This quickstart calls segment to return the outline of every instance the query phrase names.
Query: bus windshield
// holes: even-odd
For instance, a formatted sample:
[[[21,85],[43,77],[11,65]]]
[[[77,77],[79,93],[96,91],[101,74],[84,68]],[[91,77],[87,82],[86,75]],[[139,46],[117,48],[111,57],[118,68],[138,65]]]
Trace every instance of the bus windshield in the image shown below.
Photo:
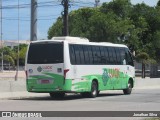
[[[47,43],[43,42],[45,43],[31,43],[29,49],[27,63],[30,64],[48,64],[59,63],[63,63],[63,43],[56,43],[58,42],[52,43]]]

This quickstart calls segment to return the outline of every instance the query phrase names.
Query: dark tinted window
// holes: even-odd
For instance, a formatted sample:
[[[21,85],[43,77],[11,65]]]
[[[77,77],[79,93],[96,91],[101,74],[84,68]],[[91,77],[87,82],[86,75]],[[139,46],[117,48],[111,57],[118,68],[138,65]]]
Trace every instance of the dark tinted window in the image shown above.
[[[130,52],[129,49],[126,48],[125,50],[126,60],[126,64],[129,65],[134,66],[133,60]]]
[[[59,63],[63,63],[63,43],[31,43],[29,49],[28,54],[28,58],[27,63],[32,64],[44,64]]]
[[[120,48],[116,47],[115,49],[117,58],[117,64],[120,65],[122,64],[121,59]]]
[[[105,55],[105,51],[106,53],[105,48],[106,47],[100,47],[101,56],[100,60],[101,58],[101,64],[106,64],[107,63],[107,59]]]
[[[109,54],[108,47],[104,47],[105,57],[106,59],[106,63],[109,64],[110,62]]]
[[[89,63],[88,53],[88,49],[86,45],[86,47],[82,45],[70,45],[69,50],[70,48],[70,55],[71,63],[74,64],[80,64],[78,65],[82,64],[86,64]]]
[[[88,46],[84,45],[86,46],[83,46],[84,56],[85,60],[85,64],[90,64],[90,60],[89,53]]]
[[[75,54],[76,60],[76,64],[81,64],[80,52],[79,47],[78,45],[74,45]]]
[[[76,59],[74,47],[72,44],[69,48],[70,50],[70,54],[71,64],[76,64]]]
[[[85,64],[85,60],[84,53],[82,45],[78,45],[79,49],[80,57],[80,64]]]
[[[118,64],[117,60],[117,56],[116,53],[115,48],[112,48],[113,60],[113,64]]]
[[[93,59],[93,63],[96,64],[98,63],[97,52],[96,51],[96,47],[94,46],[92,46]]]
[[[109,64],[113,65],[114,64],[113,53],[113,48],[112,47],[108,47],[109,57]]]
[[[97,54],[98,64],[102,64],[101,57],[100,47],[98,46],[97,45],[96,50]]]
[[[127,49],[120,47],[110,47],[100,46],[82,45],[76,45],[72,44],[71,46],[70,44],[70,54],[71,64],[84,65],[116,65],[125,65],[127,64],[132,65],[133,63],[130,53]]]
[[[93,64],[93,56],[92,47],[91,46],[87,46],[88,50],[89,57],[88,55],[90,62],[89,64]]]
[[[95,64],[101,64],[101,57],[100,50],[98,46],[92,46],[93,57],[94,63]]]
[[[119,48],[120,50],[121,62],[122,65],[126,65],[126,60],[125,49],[123,48]]]

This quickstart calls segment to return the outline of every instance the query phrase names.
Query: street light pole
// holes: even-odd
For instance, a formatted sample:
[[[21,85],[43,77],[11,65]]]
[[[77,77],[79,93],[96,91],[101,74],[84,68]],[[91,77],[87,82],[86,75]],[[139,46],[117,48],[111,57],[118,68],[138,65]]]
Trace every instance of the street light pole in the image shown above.
[[[18,1],[18,43],[17,56],[17,66],[16,71],[15,80],[18,80],[18,76],[19,66],[19,0]]]
[[[1,45],[2,49],[1,58],[2,56],[1,60],[2,58],[1,62],[2,70],[1,70],[3,73],[3,68],[4,70],[3,65],[3,45],[2,34],[3,36],[2,29],[2,21],[3,23],[2,18],[2,0],[0,1],[1,11]]]
[[[37,39],[37,0],[31,0],[31,29],[30,38],[31,36],[30,40],[32,41],[36,41]]]
[[[95,0],[95,7],[98,7],[100,0]]]

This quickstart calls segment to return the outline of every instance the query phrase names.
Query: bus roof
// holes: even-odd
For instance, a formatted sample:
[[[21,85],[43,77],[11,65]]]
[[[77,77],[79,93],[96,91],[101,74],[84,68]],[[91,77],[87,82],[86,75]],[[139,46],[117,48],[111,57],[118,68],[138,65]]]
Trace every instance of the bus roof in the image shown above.
[[[61,40],[71,42],[88,42],[90,41],[86,38],[78,37],[74,37],[67,36],[63,37],[53,37],[52,40]]]
[[[61,42],[66,41],[71,44],[78,44],[93,45],[108,46],[123,47],[128,47],[126,45],[120,44],[116,44],[108,42],[88,42],[90,41],[86,38],[76,37],[65,36],[67,37],[54,37],[50,40],[40,40],[30,42],[33,43],[50,42]]]

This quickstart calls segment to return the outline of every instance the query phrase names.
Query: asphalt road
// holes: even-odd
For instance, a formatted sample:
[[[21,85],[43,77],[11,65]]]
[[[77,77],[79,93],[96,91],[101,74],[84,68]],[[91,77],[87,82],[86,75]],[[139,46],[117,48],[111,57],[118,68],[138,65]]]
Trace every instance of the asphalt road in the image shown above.
[[[137,89],[133,90],[131,95],[124,95],[122,91],[111,91],[101,92],[98,98],[82,98],[81,95],[74,95],[76,94],[66,96],[65,98],[61,100],[57,100],[50,98],[48,94],[46,92],[46,97],[45,95],[41,97],[20,98],[15,99],[3,100],[0,101],[0,111],[6,110],[11,110],[15,111],[16,110],[23,111],[27,110],[28,111],[32,110],[36,111],[40,110],[45,111],[116,111],[122,110],[124,111],[128,111],[147,110],[152,111],[157,110],[155,111],[160,111],[160,89]]]
[[[64,99],[60,100],[51,99],[48,94],[47,94],[42,97],[35,97],[14,99],[4,100],[0,100],[0,111],[160,111],[160,89],[134,89],[131,95],[123,95],[123,91],[108,91],[100,93],[99,97],[95,98],[83,98],[79,95],[73,95],[71,94],[66,96]],[[133,117],[129,120],[140,119],[142,118],[133,118]],[[113,120],[117,118],[112,118]],[[75,118],[78,119],[80,118]]]

